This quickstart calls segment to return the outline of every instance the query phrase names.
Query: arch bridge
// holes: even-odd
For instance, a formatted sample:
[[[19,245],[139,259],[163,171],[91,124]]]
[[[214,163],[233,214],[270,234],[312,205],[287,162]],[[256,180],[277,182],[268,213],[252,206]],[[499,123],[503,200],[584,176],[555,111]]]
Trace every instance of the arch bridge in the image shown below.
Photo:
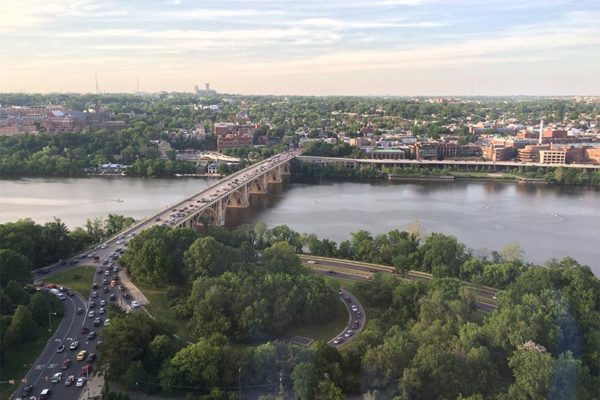
[[[160,213],[151,219],[154,224],[192,228],[205,225],[224,225],[227,208],[245,208],[250,206],[250,194],[264,194],[268,192],[270,184],[282,183],[284,176],[290,175],[290,161],[300,153],[297,149],[276,155],[219,180],[216,184]]]

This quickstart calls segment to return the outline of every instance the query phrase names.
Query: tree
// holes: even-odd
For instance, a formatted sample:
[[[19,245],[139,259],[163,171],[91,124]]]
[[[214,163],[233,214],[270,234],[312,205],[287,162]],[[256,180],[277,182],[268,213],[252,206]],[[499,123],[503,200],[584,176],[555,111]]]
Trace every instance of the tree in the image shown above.
[[[341,389],[337,387],[334,383],[329,380],[321,380],[318,384],[314,398],[314,400],[341,400],[345,399]]]
[[[509,389],[509,394],[512,398],[525,399],[540,400],[548,398],[548,393],[553,373],[553,363],[551,355],[546,352],[544,348],[532,342],[524,343],[518,350],[516,350],[509,359],[509,365],[513,371],[515,382]]]
[[[7,329],[5,336],[6,343],[9,345],[16,345],[34,339],[38,331],[36,324],[31,313],[27,307],[23,305],[19,305],[16,309],[10,324]]]
[[[48,316],[52,311],[52,309],[46,298],[43,294],[38,292],[34,294],[31,298],[28,306],[31,312],[33,318],[40,327],[47,323]]]
[[[26,257],[11,249],[0,249],[0,287],[5,287],[11,281],[15,281],[23,285],[31,282],[31,262]]]
[[[300,400],[313,400],[316,389],[318,384],[316,370],[312,363],[306,362],[300,362],[294,368],[291,377],[292,378],[294,391]]]
[[[128,389],[137,389],[145,386],[148,378],[146,371],[142,362],[138,360],[139,361],[132,361],[122,377],[122,379]]]
[[[213,237],[209,236],[208,237],[198,238],[186,251],[184,255],[185,274],[188,281],[192,281],[199,276],[217,276],[222,274],[230,265],[233,260],[233,249],[229,248],[218,242]]]

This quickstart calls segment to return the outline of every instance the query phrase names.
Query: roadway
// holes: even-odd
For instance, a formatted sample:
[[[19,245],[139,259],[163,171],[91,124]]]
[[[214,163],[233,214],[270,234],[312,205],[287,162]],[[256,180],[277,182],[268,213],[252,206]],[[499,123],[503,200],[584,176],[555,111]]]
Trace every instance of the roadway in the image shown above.
[[[355,280],[369,280],[375,272],[379,272],[391,274],[395,274],[395,268],[383,265],[347,260],[321,257],[306,255],[299,255],[300,259],[313,269],[323,274],[334,275],[341,278]],[[478,309],[484,312],[493,312],[497,307],[495,298],[497,293],[496,289],[484,286],[480,286],[467,282],[462,282],[466,285],[473,288],[477,292],[477,297],[475,302]],[[418,271],[411,271],[400,278],[410,280],[430,281],[433,278],[431,274]]]
[[[73,296],[67,296],[65,291],[66,300],[62,300],[64,316],[62,321],[45,347],[32,366],[15,392],[15,398],[23,394],[24,386],[34,385],[31,395],[39,397],[41,391],[47,388],[52,390],[52,398],[59,399],[77,399],[85,387],[77,388],[74,384],[69,387],[64,385],[64,381],[57,383],[51,383],[52,376],[57,372],[63,372],[64,377],[73,374],[78,379],[81,368],[87,361],[76,361],[77,354],[81,349],[89,352],[96,352],[96,341],[86,341],[81,332],[82,326],[87,322],[85,313],[77,314],[77,308],[85,309],[86,301],[75,291]],[[72,359],[71,365],[66,369],[62,370],[61,365],[66,358]],[[79,341],[79,346],[74,352],[68,348],[73,341]],[[65,350],[58,354],[57,349],[61,345],[65,346]]]
[[[328,341],[328,343],[338,348],[343,346],[350,342],[357,337],[364,327],[366,323],[366,311],[356,296],[341,287],[339,294],[339,299],[343,302],[348,313],[348,322],[342,331],[341,331],[333,338]],[[352,306],[356,307],[354,310]]]

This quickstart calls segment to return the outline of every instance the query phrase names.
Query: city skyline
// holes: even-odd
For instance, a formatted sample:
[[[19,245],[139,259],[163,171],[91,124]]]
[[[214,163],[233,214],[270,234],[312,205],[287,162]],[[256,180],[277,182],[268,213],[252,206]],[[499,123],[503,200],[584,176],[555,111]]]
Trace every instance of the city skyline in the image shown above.
[[[492,0],[483,6],[472,0],[397,0],[305,2],[301,4],[286,0],[191,1],[181,0],[159,1],[98,2],[87,0],[56,0],[51,4],[37,0],[8,1],[0,18],[0,57],[0,92],[95,92],[96,75],[102,92],[134,92],[138,87],[143,91],[189,91],[208,82],[219,92],[248,94],[317,95],[600,95],[600,25],[600,6],[592,1],[538,1]]]

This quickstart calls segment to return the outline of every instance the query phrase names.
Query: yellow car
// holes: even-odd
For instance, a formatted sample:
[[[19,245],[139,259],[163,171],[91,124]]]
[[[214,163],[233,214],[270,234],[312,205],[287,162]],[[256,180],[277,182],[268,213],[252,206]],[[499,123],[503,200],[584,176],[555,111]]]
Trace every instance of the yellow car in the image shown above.
[[[78,353],[77,357],[77,361],[81,361],[85,359],[86,359],[87,353],[87,351],[86,350],[82,350]]]

